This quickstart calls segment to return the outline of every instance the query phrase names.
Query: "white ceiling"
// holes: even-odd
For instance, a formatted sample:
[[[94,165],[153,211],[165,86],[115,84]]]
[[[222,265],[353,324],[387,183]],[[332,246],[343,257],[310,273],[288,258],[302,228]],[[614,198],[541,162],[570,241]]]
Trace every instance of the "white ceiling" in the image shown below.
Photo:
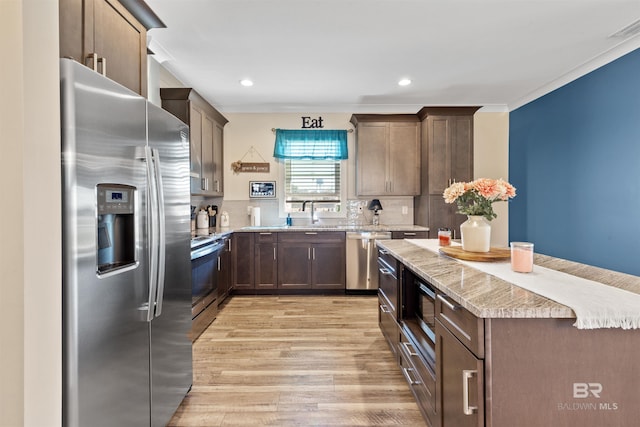
[[[640,46],[640,36],[610,37],[613,33],[640,19],[640,0],[146,0],[168,28],[149,30],[150,46],[159,61],[186,86],[192,87],[223,112],[302,112],[413,113],[423,106],[478,105],[490,109],[511,110]],[[409,87],[399,87],[396,82],[405,76],[413,80]],[[251,78],[256,84],[249,88],[240,85],[239,80]]]

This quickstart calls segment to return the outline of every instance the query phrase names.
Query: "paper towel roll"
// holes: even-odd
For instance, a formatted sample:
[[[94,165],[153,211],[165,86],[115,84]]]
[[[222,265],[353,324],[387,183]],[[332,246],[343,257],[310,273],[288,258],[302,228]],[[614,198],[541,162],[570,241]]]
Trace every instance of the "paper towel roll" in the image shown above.
[[[259,226],[261,225],[260,216],[260,208],[258,207],[253,207],[251,211],[251,226]]]

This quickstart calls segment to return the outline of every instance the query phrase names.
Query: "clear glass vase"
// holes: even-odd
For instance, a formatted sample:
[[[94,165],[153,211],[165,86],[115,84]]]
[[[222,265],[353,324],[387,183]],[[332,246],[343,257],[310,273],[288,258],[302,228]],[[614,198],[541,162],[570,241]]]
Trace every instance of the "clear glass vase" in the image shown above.
[[[478,215],[467,215],[468,220],[460,225],[462,245],[463,250],[474,252],[489,252],[490,248],[491,232],[491,226],[489,221],[484,216]]]

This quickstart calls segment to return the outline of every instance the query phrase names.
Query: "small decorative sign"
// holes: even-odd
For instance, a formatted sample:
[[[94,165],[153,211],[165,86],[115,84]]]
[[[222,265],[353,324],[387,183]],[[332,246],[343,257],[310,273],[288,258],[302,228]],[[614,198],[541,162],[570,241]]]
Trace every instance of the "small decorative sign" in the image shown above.
[[[323,119],[320,115],[317,119],[313,119],[309,116],[303,116],[301,117],[302,121],[302,129],[313,129],[324,128],[323,121]]]
[[[238,172],[251,172],[270,173],[270,164],[266,162],[264,163],[254,163],[240,162],[240,168]]]
[[[270,163],[265,161],[265,160],[255,148],[252,145],[241,159],[231,163],[231,168],[234,173],[238,173],[242,172],[247,173],[270,173]],[[249,154],[253,155],[255,152],[264,162],[257,163],[243,162],[243,159]]]

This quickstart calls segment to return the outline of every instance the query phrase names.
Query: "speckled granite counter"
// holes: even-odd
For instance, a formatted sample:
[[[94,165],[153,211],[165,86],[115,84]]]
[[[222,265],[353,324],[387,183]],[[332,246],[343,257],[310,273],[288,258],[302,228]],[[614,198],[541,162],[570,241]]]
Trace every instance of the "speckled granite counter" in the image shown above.
[[[408,232],[429,231],[428,227],[413,225],[332,225],[317,224],[313,225],[299,225],[287,226],[283,225],[265,226],[249,226],[233,229],[237,232],[256,232],[263,231],[267,232],[308,231],[355,231],[384,232],[403,231]]]
[[[452,299],[478,317],[487,318],[575,318],[574,312],[568,307],[463,264],[456,260],[430,251],[414,244],[409,240],[378,240],[378,246],[386,249],[417,275],[428,281]],[[534,264],[640,294],[640,277],[630,275],[535,253]]]

